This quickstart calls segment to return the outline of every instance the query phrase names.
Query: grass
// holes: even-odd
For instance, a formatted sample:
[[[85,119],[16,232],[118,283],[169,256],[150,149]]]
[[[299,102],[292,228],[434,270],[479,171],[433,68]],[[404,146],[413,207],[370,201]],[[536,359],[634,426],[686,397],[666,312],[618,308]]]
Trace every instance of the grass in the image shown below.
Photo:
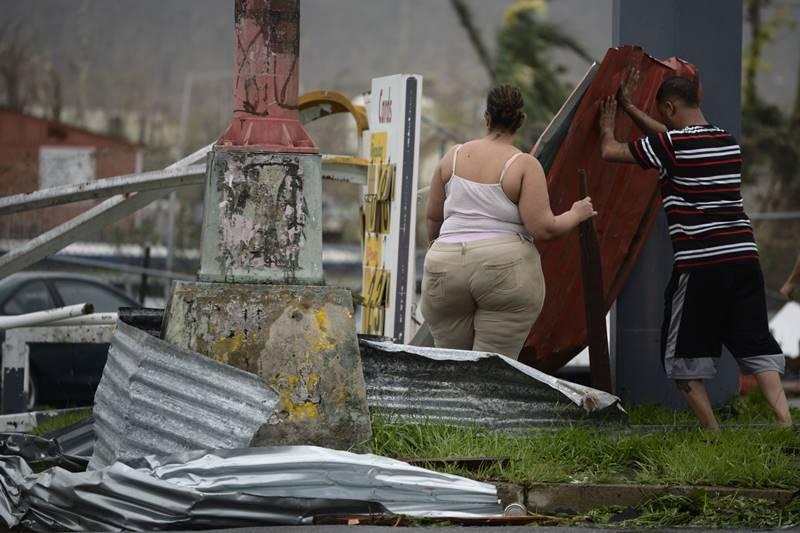
[[[772,501],[738,496],[709,497],[704,491],[698,490],[690,496],[679,496],[667,495],[651,499],[635,509],[616,507],[601,508],[574,519],[573,523],[588,523],[629,528],[653,528],[676,527],[709,528],[734,527],[759,529],[776,528],[790,528],[800,525],[800,499],[794,499],[784,507]]]
[[[51,432],[59,430],[77,423],[92,415],[92,410],[90,409],[71,412],[56,416],[43,421],[35,428],[30,432],[35,435],[44,435]]]
[[[800,449],[800,432],[773,428],[747,428],[729,429],[715,435],[688,429],[644,431],[576,426],[514,434],[433,423],[412,424],[381,415],[374,415],[371,451],[376,454],[401,458],[421,457],[446,458],[477,456],[508,456],[510,461],[489,466],[477,472],[453,466],[434,468],[442,471],[485,480],[520,482],[576,482],[711,485],[751,488],[800,488],[800,457],[787,453],[787,449]],[[711,497],[698,488],[691,496],[666,495],[654,498],[635,508],[615,506],[596,509],[583,515],[553,517],[552,525],[570,525],[639,528],[685,527],[690,528],[736,527],[761,529],[800,527],[800,497],[783,507],[773,501],[737,496]],[[760,394],[751,394],[717,410],[718,418],[728,424],[766,424],[772,421],[769,406]],[[697,422],[688,413],[676,413],[658,407],[646,406],[628,410],[632,425],[693,425]],[[43,422],[32,432],[41,435],[72,425],[91,415],[91,409],[64,414]],[[800,422],[800,413],[794,411],[795,420]]]
[[[715,413],[719,421],[724,424],[736,424],[740,425],[753,424],[771,424],[773,420],[772,412],[764,396],[756,390],[743,397],[738,397],[734,400],[715,409]],[[645,405],[625,409],[628,413],[630,424],[635,425],[693,425],[697,423],[695,418],[689,411],[672,411],[662,407],[653,405]],[[800,422],[800,409],[790,409],[794,420]]]
[[[754,488],[800,488],[800,459],[788,451],[800,449],[800,432],[773,427],[727,429],[718,434],[707,434],[695,429],[669,429],[646,431],[575,426],[513,434],[472,428],[451,426],[430,422],[415,424],[374,414],[371,452],[397,458],[448,458],[478,456],[502,456],[511,458],[506,464],[493,464],[476,472],[449,465],[437,469],[473,478],[518,482],[578,482],[711,485]],[[742,424],[765,423],[771,420],[769,408],[760,396],[755,395],[739,400],[729,408],[727,421]],[[647,408],[631,410],[632,419],[641,424],[694,424],[695,420],[676,414]]]

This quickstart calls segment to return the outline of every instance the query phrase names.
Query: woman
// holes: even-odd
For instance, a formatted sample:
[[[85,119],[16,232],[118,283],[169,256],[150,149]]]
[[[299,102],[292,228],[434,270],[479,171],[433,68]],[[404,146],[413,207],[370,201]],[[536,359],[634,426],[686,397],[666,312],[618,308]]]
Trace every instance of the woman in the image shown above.
[[[570,211],[555,217],[551,211],[543,168],[535,158],[516,149],[512,143],[515,134],[525,121],[524,104],[519,88],[509,85],[501,85],[491,90],[487,98],[485,117],[488,136],[452,148],[439,163],[433,175],[427,206],[427,227],[429,240],[432,244],[426,256],[422,286],[422,313],[429,325],[437,347],[500,353],[516,359],[544,303],[545,286],[539,255],[531,240],[550,240],[565,234],[596,213],[588,197],[575,203]]]

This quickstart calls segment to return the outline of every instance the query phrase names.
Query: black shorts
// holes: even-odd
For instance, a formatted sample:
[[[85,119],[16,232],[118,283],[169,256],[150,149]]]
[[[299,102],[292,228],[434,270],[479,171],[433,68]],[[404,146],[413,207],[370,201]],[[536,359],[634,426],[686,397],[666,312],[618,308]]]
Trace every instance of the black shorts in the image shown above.
[[[785,356],[769,330],[765,298],[763,275],[758,261],[747,261],[682,271],[674,271],[665,294],[665,310],[662,328],[662,360],[668,377],[681,380],[710,378],[714,376],[723,345],[730,351],[745,374],[755,374],[769,370],[785,371]]]

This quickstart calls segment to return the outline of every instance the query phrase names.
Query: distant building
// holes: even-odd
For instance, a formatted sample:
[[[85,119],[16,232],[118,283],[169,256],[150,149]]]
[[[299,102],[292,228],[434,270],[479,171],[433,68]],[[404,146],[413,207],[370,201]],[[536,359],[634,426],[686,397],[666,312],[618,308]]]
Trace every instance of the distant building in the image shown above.
[[[85,183],[107,177],[141,172],[142,154],[140,146],[120,138],[99,134],[51,120],[31,116],[10,109],[0,109],[0,196],[26,193],[57,186]],[[76,203],[25,212],[7,216],[0,216],[0,239],[25,239],[33,237],[76,216],[98,202],[85,201]]]

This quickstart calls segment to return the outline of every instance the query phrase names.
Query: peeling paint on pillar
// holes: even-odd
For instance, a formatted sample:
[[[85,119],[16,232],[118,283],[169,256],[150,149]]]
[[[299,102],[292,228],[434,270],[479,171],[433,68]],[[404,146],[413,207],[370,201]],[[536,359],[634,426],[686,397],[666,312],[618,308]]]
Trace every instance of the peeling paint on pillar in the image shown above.
[[[257,375],[279,395],[279,406],[275,415],[253,437],[253,446],[283,444],[315,444],[345,449],[369,440],[371,433],[362,366],[353,315],[350,291],[327,287],[177,282],[165,314],[164,340]]]
[[[231,152],[220,150],[210,156],[206,194],[200,279],[204,281],[223,282],[302,284],[322,284],[321,191],[321,161],[318,155]]]

